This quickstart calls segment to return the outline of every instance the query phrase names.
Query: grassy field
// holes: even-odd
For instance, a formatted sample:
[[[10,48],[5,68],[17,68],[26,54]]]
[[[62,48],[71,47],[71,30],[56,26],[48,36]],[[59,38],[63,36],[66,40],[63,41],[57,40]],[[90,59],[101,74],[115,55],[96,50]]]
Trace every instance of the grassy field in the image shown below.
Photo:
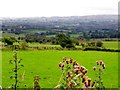
[[[120,45],[120,42],[117,42],[113,41],[115,42],[111,41],[109,42],[103,42],[103,46],[107,48],[114,49],[119,49],[118,45]]]
[[[103,76],[103,81],[104,85],[108,88],[117,88],[118,86],[118,53],[112,52],[106,52],[88,51],[71,51],[63,50],[65,51],[49,50],[43,50],[37,51],[38,50],[31,51],[27,51],[27,50],[25,51],[18,51],[18,57],[23,59],[22,63],[23,63],[25,67],[24,68],[20,70],[20,74],[21,73],[25,71],[25,79],[21,84],[21,88],[22,86],[23,88],[26,83],[27,87],[32,87],[33,85],[33,78],[35,75],[39,75],[41,79],[40,82],[41,87],[44,88],[52,88],[56,86],[60,77],[61,73],[61,71],[59,67],[58,68],[58,63],[61,61],[62,57],[66,57],[70,58],[71,57],[76,60],[79,64],[83,65],[88,69],[88,73],[87,75],[93,79],[94,79],[95,76],[93,71],[93,67],[95,64],[96,60],[103,60],[105,63],[106,67],[105,72]],[[11,51],[3,51],[2,54],[2,83],[3,87],[7,87],[14,81],[9,78],[10,76],[9,72],[11,69],[12,65],[9,64],[9,60],[12,59],[13,59],[13,52]]]

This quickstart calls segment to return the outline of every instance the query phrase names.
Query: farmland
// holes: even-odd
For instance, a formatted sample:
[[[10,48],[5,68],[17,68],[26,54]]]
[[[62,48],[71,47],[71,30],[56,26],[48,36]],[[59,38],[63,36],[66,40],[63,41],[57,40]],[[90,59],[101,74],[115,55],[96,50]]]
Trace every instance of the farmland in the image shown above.
[[[88,78],[89,76],[89,80],[95,81],[95,85],[97,85],[97,82],[95,73],[98,69],[98,74],[100,75],[103,71],[99,69],[101,68],[96,68],[94,72],[93,68],[96,64],[96,60],[97,61],[103,60],[101,67],[103,68],[104,72],[102,76],[103,82],[103,85],[107,88],[116,88],[120,87],[118,84],[118,78],[119,80],[118,73],[118,55],[120,51],[119,47],[118,46],[120,39],[118,39],[120,35],[119,34],[116,15],[111,16],[99,16],[99,14],[96,18],[96,16],[80,17],[61,17],[41,18],[37,18],[29,19],[31,18],[15,19],[6,19],[1,21],[3,21],[2,30],[0,30],[2,35],[0,38],[0,48],[2,51],[2,58],[0,62],[1,70],[2,81],[0,84],[2,83],[2,88],[11,87],[11,85],[15,83],[14,79],[18,79],[22,82],[18,82],[18,87],[21,88],[25,87],[26,88],[33,88],[34,78],[37,74],[41,77],[39,82],[41,88],[53,88],[57,85],[62,73],[62,72],[58,65],[61,61],[63,57],[72,58],[77,62],[78,62],[77,66],[80,70],[81,66],[85,66],[87,69],[87,76],[85,82],[81,81],[87,89],[88,88],[87,83],[88,85]],[[77,75],[74,71],[77,68],[75,67],[70,71],[65,71],[65,73],[69,73],[69,78],[67,78],[67,75],[63,75],[65,78],[70,79],[74,79],[74,76]],[[22,60],[20,63],[15,57],[14,50],[17,50],[18,54],[18,58],[21,58]],[[84,71],[80,71],[79,76],[81,73],[81,78],[86,75]],[[17,68],[17,66],[21,64],[23,64],[21,68]],[[69,80],[68,82],[72,85],[73,85],[73,81]],[[100,78],[99,80],[100,82],[98,86],[100,88],[101,88],[100,83],[102,82]],[[77,87],[77,84],[74,82],[75,87]],[[82,88],[82,85],[80,81],[79,82],[79,83]],[[17,84],[12,86],[16,88]],[[8,60],[13,60],[13,62],[12,63]],[[15,76],[13,75],[20,75],[19,77]],[[63,86],[64,89],[68,86]],[[96,88],[98,87],[94,86],[91,85],[92,88],[93,86]],[[18,64],[14,63],[18,61]],[[72,87],[69,84],[68,87]],[[72,71],[75,75],[72,74]],[[64,68],[68,68],[66,67],[64,66]],[[69,70],[69,66],[68,69]]]
[[[24,85],[27,85],[27,87],[32,87],[33,85],[33,78],[35,75],[39,75],[41,79],[40,82],[41,87],[44,88],[49,87],[47,88],[52,88],[56,86],[61,74],[61,71],[58,66],[58,63],[61,61],[62,57],[66,57],[68,58],[72,57],[74,59],[80,64],[85,66],[88,70],[88,76],[94,79],[94,77],[93,66],[95,65],[95,61],[98,60],[103,60],[105,63],[106,67],[105,72],[103,76],[104,84],[107,88],[117,88],[118,86],[118,53],[108,52],[87,51],[70,51],[64,50],[66,51],[49,50],[43,51],[45,50],[40,51],[34,50],[36,51],[31,51],[27,50],[25,51],[18,51],[18,56],[23,59],[22,63],[23,63],[25,67],[19,71],[21,72],[19,73],[23,73],[25,70],[25,78],[20,87],[24,87]],[[9,63],[9,60],[14,58],[12,57],[13,53],[12,51],[3,51],[2,54],[2,80],[3,87],[8,87],[13,80],[11,80],[9,79],[10,75],[9,72],[11,67]]]

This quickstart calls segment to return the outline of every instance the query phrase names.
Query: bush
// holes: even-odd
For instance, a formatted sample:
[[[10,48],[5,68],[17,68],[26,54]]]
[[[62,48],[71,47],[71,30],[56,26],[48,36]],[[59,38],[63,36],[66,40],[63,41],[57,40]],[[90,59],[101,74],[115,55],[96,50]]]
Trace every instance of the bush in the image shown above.
[[[20,45],[21,49],[25,50],[26,48],[27,50],[28,45],[26,41],[22,41],[21,43],[20,41]]]
[[[103,43],[100,41],[99,41],[95,44],[97,45],[95,46],[102,47]]]

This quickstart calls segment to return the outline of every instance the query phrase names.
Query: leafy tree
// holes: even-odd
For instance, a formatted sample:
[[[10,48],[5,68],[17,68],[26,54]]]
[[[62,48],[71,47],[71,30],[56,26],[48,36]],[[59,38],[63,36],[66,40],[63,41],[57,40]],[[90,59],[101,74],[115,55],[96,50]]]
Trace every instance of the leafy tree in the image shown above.
[[[13,45],[13,43],[17,40],[13,37],[4,37],[3,40],[4,43],[7,43],[7,45]]]
[[[25,50],[28,46],[28,45],[26,41],[22,41],[21,43],[20,41],[20,45],[21,49]]]
[[[69,48],[75,47],[72,41],[69,36],[66,35],[62,33],[60,34],[59,34],[55,37],[57,38],[56,41],[57,42],[61,45],[62,48],[66,48],[64,47]]]
[[[102,47],[103,43],[100,41],[99,41],[95,44],[97,45],[95,46]]]

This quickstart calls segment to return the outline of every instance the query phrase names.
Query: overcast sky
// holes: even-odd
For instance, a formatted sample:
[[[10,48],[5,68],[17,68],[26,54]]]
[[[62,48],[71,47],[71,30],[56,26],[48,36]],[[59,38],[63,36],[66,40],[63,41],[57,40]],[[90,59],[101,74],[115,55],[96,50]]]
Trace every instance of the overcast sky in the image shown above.
[[[118,1],[120,0],[0,0],[0,17],[41,17],[43,16],[47,17],[56,16],[81,16],[88,15],[109,14],[118,14]]]

